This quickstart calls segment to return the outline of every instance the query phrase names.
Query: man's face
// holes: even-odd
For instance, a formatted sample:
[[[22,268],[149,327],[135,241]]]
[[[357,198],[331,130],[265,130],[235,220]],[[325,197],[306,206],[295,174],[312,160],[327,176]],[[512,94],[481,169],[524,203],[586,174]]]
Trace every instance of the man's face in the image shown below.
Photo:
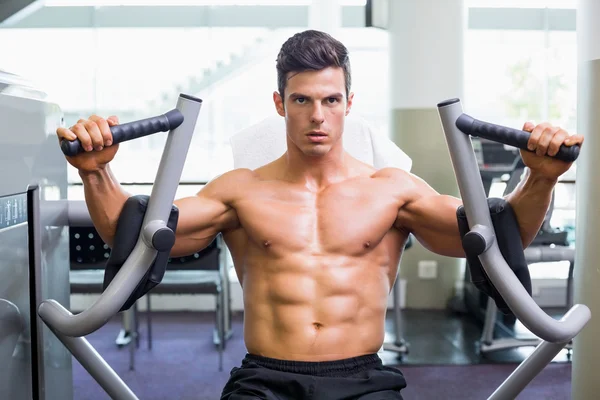
[[[342,68],[330,67],[319,71],[309,71],[297,73],[289,73],[283,100],[278,92],[274,92],[274,100],[278,113],[285,118],[289,145],[294,145],[304,154],[310,156],[321,156],[327,154],[334,145],[341,145],[340,138],[343,131],[345,116],[349,113],[352,103],[353,93],[346,98],[345,80]]]

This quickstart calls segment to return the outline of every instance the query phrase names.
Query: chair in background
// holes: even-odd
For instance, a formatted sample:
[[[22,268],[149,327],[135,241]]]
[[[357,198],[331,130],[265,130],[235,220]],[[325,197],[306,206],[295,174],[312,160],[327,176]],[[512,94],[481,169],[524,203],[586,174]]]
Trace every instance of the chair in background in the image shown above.
[[[110,248],[103,241],[95,228],[91,227],[69,227],[70,253],[70,286],[72,294],[99,294],[103,293],[104,266],[110,254]],[[129,346],[130,354],[130,370],[135,370],[135,348],[139,346],[138,313],[138,303],[136,302],[132,308],[122,314],[124,321],[123,327],[117,337],[116,342],[119,347]]]
[[[225,348],[225,344],[232,332],[230,328],[231,304],[229,288],[230,284],[226,249],[220,233],[211,244],[201,251],[185,257],[171,258],[162,281],[146,295],[147,305],[147,311],[148,347],[152,348],[151,296],[159,294],[176,294],[211,295],[215,296],[215,328],[213,332],[213,340],[218,349],[219,359],[219,371],[222,371],[223,352]]]
[[[222,360],[225,343],[231,335],[231,304],[229,288],[230,283],[227,264],[227,252],[222,238],[219,234],[216,239],[202,251],[183,257],[171,258],[162,281],[146,295],[147,312],[148,348],[152,349],[152,316],[151,295],[170,294],[211,295],[215,296],[215,328],[213,332],[213,340],[219,351],[219,370],[222,371]],[[103,292],[104,266],[110,255],[110,248],[104,242],[93,226],[89,227],[69,227],[70,241],[70,258],[71,262],[70,283],[72,294],[99,294]],[[134,370],[135,362],[135,348],[131,344],[135,342],[135,347],[139,347],[139,314],[138,301],[130,310],[124,313],[124,327],[120,332],[116,341],[120,346],[130,345],[130,370]]]

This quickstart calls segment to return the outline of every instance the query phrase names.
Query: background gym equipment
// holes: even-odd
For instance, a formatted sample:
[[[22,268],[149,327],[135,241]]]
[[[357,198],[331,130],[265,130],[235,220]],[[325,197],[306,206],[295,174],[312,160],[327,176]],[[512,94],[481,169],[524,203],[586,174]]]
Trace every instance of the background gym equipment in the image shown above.
[[[567,309],[572,306],[572,290],[573,272],[575,260],[575,248],[568,243],[566,230],[553,228],[550,223],[554,207],[554,192],[552,200],[541,228],[531,244],[524,250],[525,258],[528,264],[544,262],[569,261],[569,266],[565,304]],[[485,317],[480,345],[480,353],[485,355],[492,352],[518,347],[539,345],[540,338],[520,338],[515,336],[506,325],[514,325],[514,320],[511,315],[503,316],[502,321],[498,321],[498,312],[495,302],[487,300],[486,305]],[[515,160],[510,176],[503,194],[503,196],[513,191],[518,184],[526,166],[519,155]],[[494,338],[495,327],[508,331],[508,337]],[[565,348],[571,349],[570,342]]]
[[[506,255],[501,252],[490,213],[487,197],[479,175],[477,160],[471,142],[471,136],[482,137],[522,149],[526,149],[530,133],[476,120],[464,113],[459,99],[449,99],[438,104],[438,110],[442,126],[448,145],[470,231],[463,236],[463,244],[466,254],[479,260],[489,280],[514,314],[529,330],[543,340],[535,349],[498,388],[488,399],[514,399],[552,360],[583,328],[591,318],[591,312],[587,306],[578,304],[572,307],[560,320],[556,320],[547,315],[534,301],[505,259]],[[562,146],[555,157],[567,161],[574,161],[579,153],[579,146],[566,147]],[[519,242],[516,247],[509,250],[515,254],[522,250]]]
[[[498,351],[514,348],[529,346],[535,346],[540,343],[539,338],[529,335],[520,335],[515,332],[515,319],[513,314],[499,314],[495,303],[489,300],[488,296],[477,288],[471,281],[470,269],[465,267],[464,284],[464,290],[449,304],[452,310],[459,313],[467,313],[472,316],[482,324],[482,332],[479,344],[479,354],[485,355]],[[525,167],[517,148],[508,148],[500,143],[493,143],[486,139],[473,138],[473,145],[480,167],[480,171],[485,193],[489,196],[494,179],[506,181],[506,185],[503,192],[503,196],[513,191],[520,181]],[[540,229],[533,241],[525,251],[525,258],[528,264],[547,262],[568,261],[569,269],[567,274],[564,307],[570,308],[572,304],[572,292],[575,249],[574,244],[569,242],[566,229],[556,228],[551,225],[555,197],[553,192],[551,204]],[[571,343],[566,348],[571,350]],[[559,299],[553,302],[560,303]]]

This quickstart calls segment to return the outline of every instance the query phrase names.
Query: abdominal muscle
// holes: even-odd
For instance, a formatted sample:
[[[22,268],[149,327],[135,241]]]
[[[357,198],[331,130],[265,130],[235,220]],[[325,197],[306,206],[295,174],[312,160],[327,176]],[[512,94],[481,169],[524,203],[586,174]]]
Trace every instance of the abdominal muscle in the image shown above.
[[[248,353],[279,359],[306,361],[323,361],[354,357],[378,352],[384,340],[384,323],[388,296],[396,271],[389,268],[389,259],[383,251],[374,249],[369,254],[359,257],[316,255],[297,253],[278,258],[264,256],[247,257],[241,277],[244,295],[244,337]]]

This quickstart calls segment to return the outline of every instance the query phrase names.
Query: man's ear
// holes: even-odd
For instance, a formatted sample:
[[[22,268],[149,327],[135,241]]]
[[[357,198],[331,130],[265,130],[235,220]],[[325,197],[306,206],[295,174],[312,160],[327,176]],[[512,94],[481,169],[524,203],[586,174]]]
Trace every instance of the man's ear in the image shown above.
[[[282,98],[278,91],[274,91],[273,94],[273,100],[278,114],[283,117],[285,116],[285,112],[284,103]]]
[[[352,106],[354,94],[353,92],[350,92],[348,96],[348,100],[347,102],[345,115],[347,116],[350,112]]]

